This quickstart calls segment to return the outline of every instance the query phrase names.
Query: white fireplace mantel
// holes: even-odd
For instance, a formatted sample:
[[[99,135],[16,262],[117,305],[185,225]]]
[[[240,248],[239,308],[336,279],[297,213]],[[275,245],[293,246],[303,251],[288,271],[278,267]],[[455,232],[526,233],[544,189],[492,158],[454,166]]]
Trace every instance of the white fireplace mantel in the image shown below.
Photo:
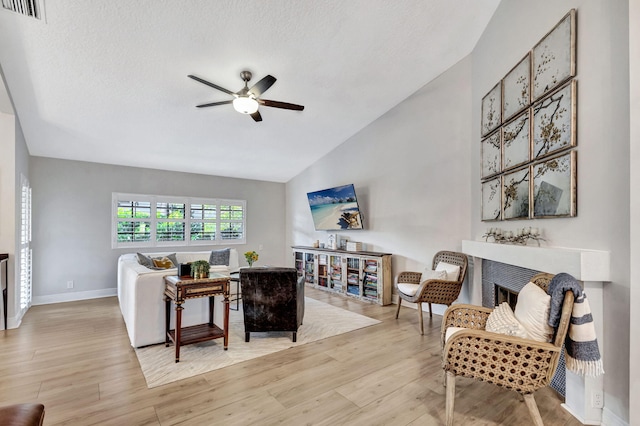
[[[524,246],[494,243],[479,241],[462,240],[462,252],[471,256],[495,261],[553,274],[564,272],[568,273],[580,281],[598,281],[603,282],[610,281],[610,255],[608,251],[603,251],[571,248]]]
[[[572,248],[523,246],[480,241],[462,240],[462,252],[479,260],[485,259],[548,273],[555,274],[563,272],[568,273],[581,282],[588,297],[601,353],[604,346],[603,326],[604,312],[603,283],[611,281],[610,272],[610,252],[604,251]],[[567,370],[565,403],[563,407],[584,424],[591,425],[601,425],[604,392],[603,377],[580,377]],[[482,261],[474,262],[472,275],[470,279],[476,289],[482,288]]]

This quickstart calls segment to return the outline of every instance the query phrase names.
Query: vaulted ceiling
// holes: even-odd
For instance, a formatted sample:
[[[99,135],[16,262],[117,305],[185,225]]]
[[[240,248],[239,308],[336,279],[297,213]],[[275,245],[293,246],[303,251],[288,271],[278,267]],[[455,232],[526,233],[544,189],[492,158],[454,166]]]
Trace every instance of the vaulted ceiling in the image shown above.
[[[43,0],[45,20],[38,20],[0,9],[0,66],[31,155],[280,182],[286,182],[471,52],[500,0],[232,0],[130,1]],[[238,73],[246,69],[255,75],[249,86],[270,73],[278,80],[262,97],[306,106],[303,112],[261,106],[262,123],[236,112],[230,105],[196,109],[197,104],[231,99],[229,95],[187,78],[190,73],[235,92],[244,87]],[[0,111],[9,112],[7,99],[0,94]]]

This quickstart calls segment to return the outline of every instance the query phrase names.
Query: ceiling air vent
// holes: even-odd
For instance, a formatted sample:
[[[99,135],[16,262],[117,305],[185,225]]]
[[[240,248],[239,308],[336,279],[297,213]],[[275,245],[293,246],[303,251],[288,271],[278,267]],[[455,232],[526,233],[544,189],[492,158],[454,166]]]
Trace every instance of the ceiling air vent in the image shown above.
[[[38,19],[43,19],[43,9],[41,1],[44,0],[2,0],[2,6],[3,8],[20,14],[26,16],[32,17]]]

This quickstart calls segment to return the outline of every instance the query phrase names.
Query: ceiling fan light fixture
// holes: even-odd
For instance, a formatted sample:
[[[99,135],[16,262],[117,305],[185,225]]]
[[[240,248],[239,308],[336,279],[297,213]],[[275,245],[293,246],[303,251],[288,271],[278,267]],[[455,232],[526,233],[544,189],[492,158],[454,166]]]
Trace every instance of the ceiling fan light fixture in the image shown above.
[[[251,114],[255,113],[258,109],[259,105],[256,99],[252,97],[248,96],[238,96],[233,101],[233,106],[235,110],[243,114]]]

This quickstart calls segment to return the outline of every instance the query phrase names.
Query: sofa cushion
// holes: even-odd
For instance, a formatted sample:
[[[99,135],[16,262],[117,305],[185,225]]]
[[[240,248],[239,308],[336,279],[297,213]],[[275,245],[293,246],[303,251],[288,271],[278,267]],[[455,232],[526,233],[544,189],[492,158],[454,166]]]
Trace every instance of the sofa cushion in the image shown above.
[[[230,248],[226,248],[224,249],[216,250],[212,250],[209,259],[209,265],[229,265],[230,255]]]

